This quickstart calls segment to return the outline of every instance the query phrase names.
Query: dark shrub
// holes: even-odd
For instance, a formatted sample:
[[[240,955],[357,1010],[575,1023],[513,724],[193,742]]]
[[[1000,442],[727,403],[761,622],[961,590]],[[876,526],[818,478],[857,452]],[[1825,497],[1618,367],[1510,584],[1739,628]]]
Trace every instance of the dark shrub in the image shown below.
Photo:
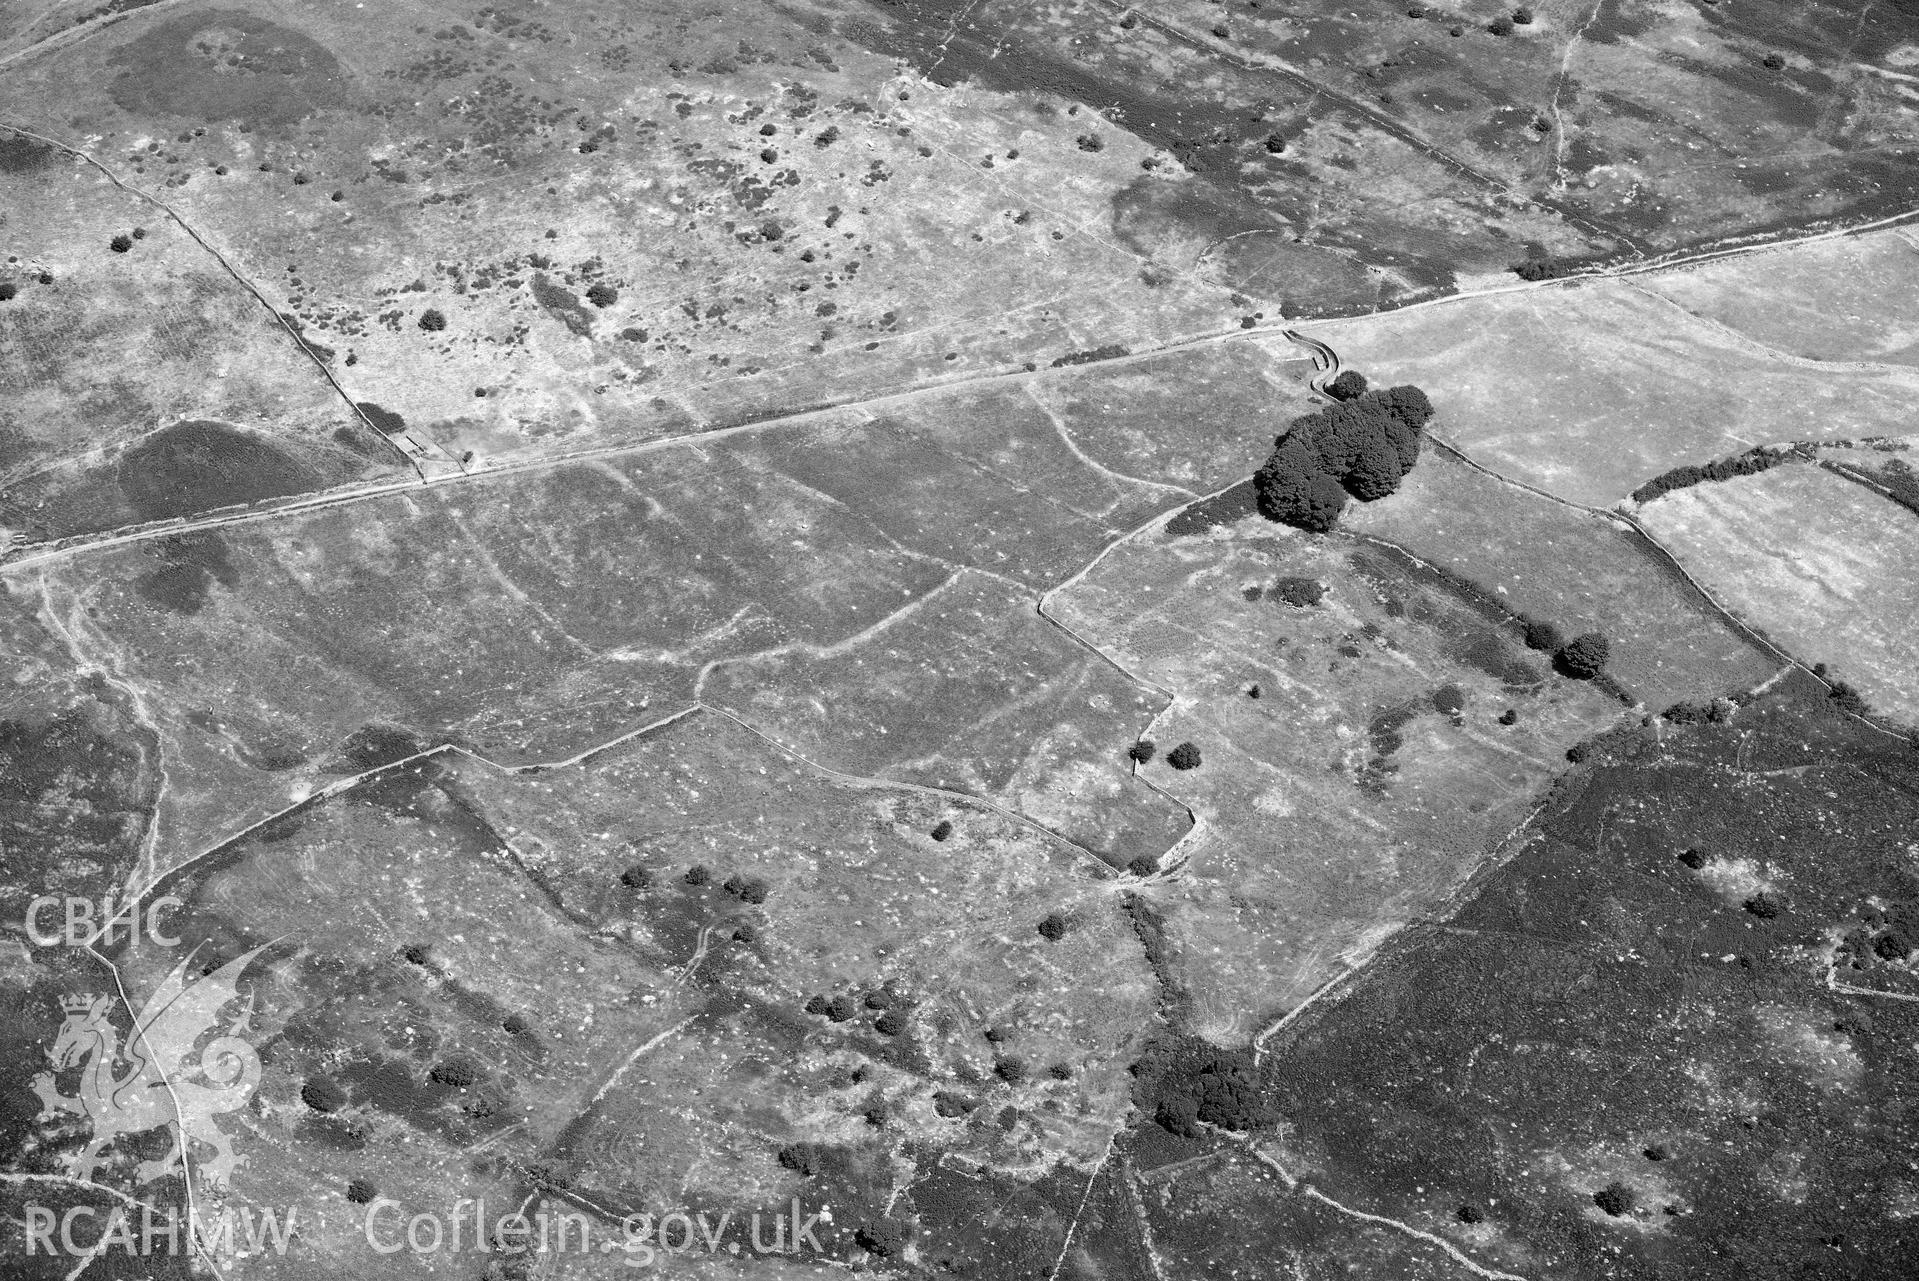
[[[1591,753],[1590,745],[1584,742],[1575,744],[1567,749],[1565,756],[1570,763],[1577,764],[1587,759]]]
[[[1677,856],[1679,861],[1690,869],[1697,870],[1703,868],[1708,861],[1705,853],[1696,848],[1688,848]]]
[[[811,1177],[821,1173],[824,1168],[824,1155],[818,1145],[801,1143],[786,1145],[780,1148],[775,1156],[778,1164],[805,1177]]]
[[[1327,394],[1337,400],[1344,401],[1352,400],[1361,395],[1367,390],[1367,382],[1363,375],[1353,370],[1344,370],[1326,386]]]
[[[1129,758],[1136,764],[1145,764],[1152,760],[1156,750],[1156,744],[1151,739],[1140,739],[1128,751]]]
[[[1593,1203],[1610,1216],[1619,1217],[1629,1214],[1635,1206],[1636,1200],[1633,1190],[1622,1183],[1615,1181],[1593,1195]]]
[[[301,1099],[311,1110],[322,1113],[332,1113],[347,1105],[348,1097],[340,1086],[325,1077],[312,1077],[303,1084],[300,1093]]]
[[[1104,144],[1097,134],[1083,134],[1076,139],[1076,143],[1080,150],[1088,152],[1097,152],[1103,149]]]
[[[1327,593],[1327,587],[1317,580],[1303,577],[1289,576],[1278,580],[1273,589],[1273,594],[1288,605],[1300,608],[1317,606]]]
[[[118,253],[128,253],[132,247],[133,242],[127,235],[121,234],[111,238],[108,245],[112,251]]]
[[[1771,920],[1779,916],[1782,910],[1778,902],[1769,895],[1762,893],[1744,900],[1743,907],[1748,913],[1762,920]]]
[[[1276,132],[1269,135],[1265,141],[1264,148],[1268,153],[1277,155],[1285,152],[1287,145],[1286,141],[1282,135]]]
[[[1127,871],[1132,875],[1140,877],[1152,876],[1158,873],[1159,867],[1157,861],[1147,856],[1142,855],[1135,858],[1128,864]]]
[[[896,1002],[893,994],[884,989],[874,989],[864,994],[863,1003],[866,1008],[873,1010],[884,1010],[892,1008]]]
[[[806,1013],[816,1016],[823,1016],[827,1013],[829,1002],[825,996],[817,994],[809,998],[803,1007]]]
[[[941,820],[931,830],[929,834],[934,841],[943,842],[950,838],[954,831],[954,826],[952,822],[945,820]]]
[[[1513,19],[1507,16],[1502,16],[1489,23],[1487,30],[1493,35],[1503,37],[1512,35],[1515,27]]]
[[[695,864],[688,869],[683,878],[685,883],[692,886],[703,886],[709,883],[711,878],[710,870],[704,864]]]
[[[1654,1144],[1643,1149],[1643,1155],[1648,1161],[1659,1162],[1668,1159],[1670,1152],[1664,1144]]]
[[[414,944],[403,949],[401,955],[408,962],[415,965],[423,966],[427,964],[428,958],[428,951],[424,945]]]
[[[1598,632],[1589,632],[1581,635],[1560,648],[1555,655],[1555,665],[1563,674],[1575,679],[1587,680],[1598,676],[1604,669],[1610,656],[1609,642]]]
[[[751,922],[744,922],[735,927],[732,933],[732,937],[735,941],[746,944],[755,943],[759,937],[759,930]]]
[[[586,292],[586,299],[596,307],[605,308],[617,302],[619,296],[617,288],[604,282],[599,282],[590,287]]]
[[[1050,941],[1057,941],[1063,939],[1069,931],[1070,925],[1067,917],[1061,913],[1055,912],[1042,919],[1037,928],[1039,934]]]
[[[11,301],[17,294],[18,290],[17,285],[10,282],[0,282],[0,301]]]
[[[1431,698],[1432,705],[1436,711],[1450,715],[1461,713],[1465,706],[1465,698],[1463,692],[1455,685],[1449,684],[1435,691]]]
[[[873,1023],[874,1030],[886,1036],[897,1036],[906,1029],[906,1015],[898,1010],[886,1010]]]
[[[1072,1080],[1073,1074],[1073,1068],[1068,1064],[1062,1062],[1051,1065],[1049,1069],[1050,1076],[1054,1079],[1062,1081]]]
[[[849,994],[838,994],[826,1002],[824,1012],[831,1021],[838,1023],[847,1021],[856,1016],[859,1011],[859,1006]]]
[[[1762,60],[1762,66],[1769,70],[1781,70],[1787,65],[1784,57],[1777,53],[1772,53],[1765,56]]]
[[[1895,962],[1904,960],[1910,950],[1905,940],[1895,932],[1889,931],[1876,938],[1873,944],[1874,953],[1883,960]]]
[[[1535,18],[1534,11],[1527,7],[1519,7],[1514,10],[1511,16],[1513,22],[1518,25],[1531,25]]]
[[[1516,710],[1511,708],[1504,710],[1497,721],[1503,725],[1509,726],[1517,723],[1519,717]]]
[[[854,1234],[856,1244],[862,1249],[880,1258],[893,1258],[904,1248],[909,1238],[904,1227],[894,1222],[883,1220],[878,1223],[860,1226]]]
[[[764,902],[768,895],[768,888],[765,882],[756,878],[748,878],[735,874],[727,879],[721,887],[724,891],[750,904],[759,904]]]
[[[522,1014],[515,1013],[507,1016],[502,1023],[503,1030],[512,1035],[524,1035],[530,1032],[532,1027],[530,1020]]]
[[[652,884],[652,875],[645,867],[636,864],[623,871],[620,876],[620,882],[627,887],[635,889],[646,889]]]
[[[1476,1224],[1484,1221],[1485,1215],[1476,1206],[1468,1204],[1459,1206],[1456,1212],[1456,1217],[1459,1222],[1467,1224]]]
[[[1831,684],[1829,693],[1831,699],[1841,710],[1854,715],[1865,716],[1870,709],[1864,699],[1855,688],[1846,682],[1834,680]]]
[[[1008,1084],[1019,1084],[1027,1078],[1027,1070],[1023,1060],[1015,1057],[1005,1057],[996,1060],[994,1067],[995,1075]]]
[[[345,1195],[346,1199],[355,1204],[368,1204],[378,1197],[378,1190],[372,1183],[363,1179],[353,1179],[346,1184]]]
[[[1524,642],[1529,649],[1548,652],[1558,650],[1565,642],[1559,629],[1551,622],[1534,619],[1524,619]]]
[[[1199,767],[1202,763],[1202,756],[1199,748],[1190,741],[1178,745],[1167,756],[1167,764],[1177,770],[1191,770]]]
[[[434,1082],[456,1088],[467,1088],[477,1083],[479,1079],[479,1072],[473,1065],[457,1060],[447,1060],[436,1064],[429,1070],[429,1076]]]
[[[430,332],[437,332],[446,329],[446,317],[437,309],[429,308],[421,313],[417,323],[422,330]]]

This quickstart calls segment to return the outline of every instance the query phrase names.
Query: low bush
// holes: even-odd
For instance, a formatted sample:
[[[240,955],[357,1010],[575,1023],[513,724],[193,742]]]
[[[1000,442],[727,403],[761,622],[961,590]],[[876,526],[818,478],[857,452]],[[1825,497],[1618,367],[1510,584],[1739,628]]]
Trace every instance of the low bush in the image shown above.
[[[1187,741],[1178,745],[1166,756],[1167,764],[1177,770],[1185,771],[1198,768],[1203,762],[1200,750],[1194,743]]]
[[[348,1099],[346,1092],[336,1083],[324,1077],[308,1078],[301,1088],[300,1097],[306,1106],[316,1112],[327,1114],[335,1112],[346,1106]]]
[[[937,842],[943,842],[950,838],[954,831],[954,826],[952,822],[945,820],[941,820],[931,830],[929,834],[932,839]]]
[[[445,316],[437,309],[429,308],[422,312],[417,322],[420,329],[430,332],[444,331],[447,323]]]
[[[1615,1181],[1593,1194],[1593,1202],[1606,1214],[1613,1217],[1621,1217],[1630,1214],[1636,1203],[1636,1198],[1631,1188],[1619,1182]]]
[[[1064,938],[1070,930],[1070,922],[1064,914],[1054,911],[1039,922],[1037,930],[1042,937],[1050,941],[1058,941]]]
[[[1129,749],[1128,754],[1130,760],[1137,764],[1149,763],[1154,757],[1156,750],[1156,745],[1152,739],[1140,739]]]

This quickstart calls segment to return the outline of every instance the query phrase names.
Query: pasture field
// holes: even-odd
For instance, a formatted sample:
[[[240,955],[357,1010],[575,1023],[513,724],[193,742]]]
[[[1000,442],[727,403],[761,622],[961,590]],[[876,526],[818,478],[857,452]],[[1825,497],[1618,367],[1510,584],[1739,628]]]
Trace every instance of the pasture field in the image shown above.
[[[1826,663],[1833,677],[1853,684],[1874,709],[1908,725],[1919,724],[1919,697],[1912,680],[1919,658],[1909,624],[1919,606],[1919,588],[1910,571],[1917,528],[1914,513],[1861,486],[1818,467],[1782,467],[1761,474],[1672,492],[1647,505],[1639,517],[1701,583],[1732,611],[1803,661]]]
[[[1124,544],[1052,604],[1061,621],[1093,636],[1115,660],[1172,691],[1173,701],[1145,732],[1159,750],[1139,775],[1196,811],[1200,828],[1182,847],[1183,872],[1143,893],[1164,917],[1172,945],[1169,980],[1184,1002],[1181,1023],[1220,1044],[1241,1045],[1406,923],[1439,909],[1563,766],[1565,749],[1619,719],[1621,705],[1589,685],[1560,679],[1518,643],[1504,615],[1382,548],[1283,530],[1253,519],[1200,536]],[[1326,590],[1317,605],[1291,605],[1278,591],[1282,579],[1317,582]],[[1168,764],[1169,750],[1185,741],[1200,748],[1200,767],[1183,771]]]
[[[98,169],[46,148],[25,172],[0,172],[7,214],[0,224],[0,281],[9,292],[0,309],[0,526],[35,541],[396,473],[402,456],[357,418],[283,326],[162,211],[116,187]],[[184,469],[220,476],[195,483],[166,474]]]
[[[1612,642],[1608,672],[1635,698],[1656,712],[1683,700],[1702,700],[1756,686],[1778,670],[1778,660],[1743,637],[1638,536],[1614,521],[1549,501],[1470,468],[1445,451],[1429,446],[1394,496],[1353,507],[1343,523],[1351,531],[1380,537],[1495,594],[1501,604],[1520,615],[1553,622],[1566,637],[1597,630]]]
[[[1840,440],[1905,432],[1919,391],[1919,373],[1900,367],[1843,370],[1788,363],[1629,280],[1487,296],[1401,315],[1390,314],[1307,327],[1375,383],[1415,382],[1443,408],[1429,429],[1483,465],[1572,501],[1603,507],[1615,504],[1644,482],[1680,464],[1709,462],[1762,444]]]
[[[1919,364],[1919,246],[1907,229],[1893,228],[1857,236],[1713,263],[1657,276],[1651,287],[1689,310],[1725,325],[1755,341],[1797,358],[1849,365],[1856,363]]]

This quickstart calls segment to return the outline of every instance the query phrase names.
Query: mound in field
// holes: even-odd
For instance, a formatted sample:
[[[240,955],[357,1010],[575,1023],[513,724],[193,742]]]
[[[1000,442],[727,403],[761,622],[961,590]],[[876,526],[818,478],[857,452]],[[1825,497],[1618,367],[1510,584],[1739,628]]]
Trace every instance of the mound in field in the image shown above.
[[[1913,573],[1911,551],[1919,527],[1914,513],[1859,484],[1819,467],[1795,466],[1671,493],[1646,506],[1639,518],[1704,586],[1736,614],[1803,661],[1826,663],[1834,676],[1857,688],[1871,707],[1910,726],[1919,724],[1919,691],[1912,682],[1919,655],[1910,624],[1919,608],[1919,580]]]

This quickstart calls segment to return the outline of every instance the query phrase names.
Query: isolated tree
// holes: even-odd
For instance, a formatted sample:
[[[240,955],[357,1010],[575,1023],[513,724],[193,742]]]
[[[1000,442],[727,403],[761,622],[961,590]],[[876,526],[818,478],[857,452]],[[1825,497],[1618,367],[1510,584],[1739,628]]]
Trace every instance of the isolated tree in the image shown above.
[[[1493,20],[1488,26],[1488,31],[1495,36],[1505,37],[1513,34],[1515,24],[1510,16],[1502,16]]]
[[[850,1020],[858,1013],[858,1005],[849,994],[838,994],[826,1002],[824,1012],[831,1021],[838,1023]]]
[[[616,286],[603,282],[599,282],[590,287],[586,293],[586,299],[598,308],[606,308],[617,301],[619,295]]]
[[[1058,941],[1064,938],[1069,931],[1070,923],[1067,917],[1059,912],[1053,912],[1039,922],[1037,929],[1040,935],[1050,941]]]
[[[1534,11],[1528,7],[1519,7],[1514,10],[1511,16],[1513,22],[1518,25],[1531,25],[1535,18]]]
[[[1703,868],[1708,861],[1705,853],[1697,848],[1687,848],[1677,856],[1678,860],[1689,869],[1697,870]]]
[[[429,1071],[429,1076],[434,1082],[456,1088],[467,1088],[477,1083],[479,1079],[478,1069],[470,1064],[456,1060],[447,1060],[435,1064]]]
[[[126,235],[120,234],[114,236],[109,242],[109,246],[112,251],[118,253],[126,253],[130,251],[133,241]]]
[[[621,874],[619,879],[623,885],[635,889],[644,889],[652,885],[652,875],[644,866],[636,864],[625,869]]]
[[[1155,743],[1149,739],[1139,739],[1128,751],[1129,758],[1137,764],[1144,764],[1149,762],[1153,759],[1156,749]]]
[[[1017,1085],[1026,1080],[1028,1073],[1024,1061],[1016,1057],[1003,1057],[996,1060],[994,1067],[995,1075],[1008,1084]]]
[[[345,1189],[345,1196],[348,1201],[357,1204],[369,1204],[378,1197],[378,1189],[369,1181],[356,1178],[348,1182]]]
[[[709,883],[711,874],[708,868],[703,864],[695,864],[688,869],[683,878],[685,883],[692,886],[703,886]]]
[[[1575,679],[1589,680],[1598,676],[1605,668],[1610,656],[1609,642],[1601,633],[1589,632],[1577,637],[1560,648],[1555,655],[1555,665],[1566,675]]]
[[[430,332],[437,332],[446,329],[446,317],[437,309],[430,308],[422,312],[417,323],[421,329]]]
[[[1160,871],[1157,861],[1145,855],[1136,857],[1128,863],[1126,871],[1130,874],[1137,877],[1145,877],[1155,875]]]
[[[1173,769],[1185,771],[1197,768],[1202,764],[1202,756],[1200,750],[1194,743],[1187,741],[1176,746],[1167,756],[1167,762]]]
[[[530,1032],[532,1027],[530,1020],[522,1014],[515,1013],[507,1016],[502,1023],[502,1029],[511,1035],[524,1035]]]
[[[1472,1204],[1465,1204],[1457,1208],[1456,1217],[1459,1222],[1470,1225],[1483,1222],[1485,1217],[1482,1211]]]
[[[1347,369],[1343,371],[1327,385],[1326,392],[1338,401],[1349,401],[1363,394],[1367,389],[1367,382],[1363,375],[1354,370]]]
[[[1563,633],[1550,621],[1529,618],[1524,620],[1524,642],[1529,649],[1545,652],[1557,651],[1564,645]]]
[[[898,1010],[886,1010],[873,1023],[874,1030],[885,1036],[897,1036],[906,1029],[906,1018],[903,1012]]]
[[[1742,905],[1745,911],[1761,920],[1773,920],[1780,915],[1782,908],[1776,899],[1762,892],[1746,899]]]
[[[954,824],[947,820],[941,820],[931,830],[929,834],[932,839],[937,842],[943,842],[950,838],[954,831]]]
[[[1769,70],[1781,70],[1787,65],[1784,57],[1777,53],[1771,53],[1762,59],[1762,65]]]
[[[1621,1217],[1631,1213],[1636,1203],[1636,1198],[1632,1189],[1620,1182],[1614,1181],[1593,1195],[1593,1202],[1603,1211],[1610,1216]]]
[[[1279,132],[1274,132],[1267,137],[1264,144],[1264,148],[1268,153],[1277,155],[1285,152],[1287,145],[1285,138]]]
[[[18,294],[17,286],[12,282],[0,282],[0,301],[10,301]]]

